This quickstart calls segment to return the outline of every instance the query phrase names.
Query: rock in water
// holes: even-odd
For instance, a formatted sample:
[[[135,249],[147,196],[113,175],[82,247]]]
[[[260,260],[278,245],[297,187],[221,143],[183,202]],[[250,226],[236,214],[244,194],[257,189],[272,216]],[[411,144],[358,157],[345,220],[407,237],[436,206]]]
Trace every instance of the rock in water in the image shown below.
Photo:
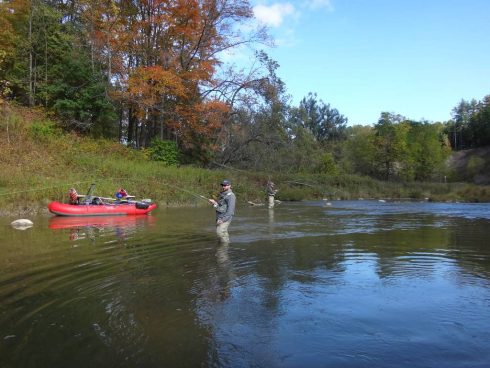
[[[33,222],[31,220],[27,219],[20,219],[13,221],[11,224],[12,227],[19,230],[25,230],[33,226]]]

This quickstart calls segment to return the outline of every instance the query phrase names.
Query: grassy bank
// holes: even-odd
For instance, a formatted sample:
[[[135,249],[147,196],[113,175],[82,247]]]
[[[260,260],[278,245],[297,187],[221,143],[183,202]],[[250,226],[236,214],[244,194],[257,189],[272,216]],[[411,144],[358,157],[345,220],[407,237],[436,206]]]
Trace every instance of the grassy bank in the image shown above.
[[[245,205],[248,201],[263,202],[265,185],[270,176],[279,188],[278,200],[330,199],[409,199],[443,201],[471,201],[490,202],[490,187],[458,183],[389,183],[352,175],[329,177],[315,174],[248,172],[227,168],[213,170],[191,167],[167,167],[158,162],[148,160],[144,152],[127,148],[115,142],[94,139],[60,132],[41,111],[17,108],[3,104],[0,108],[0,137],[3,143],[0,147],[0,215],[33,213],[46,211],[46,204],[53,200],[65,201],[69,187],[75,187],[79,193],[84,193],[91,183],[97,183],[96,194],[104,196],[112,196],[117,187],[122,186],[139,197],[150,198],[161,206],[206,205],[205,201],[197,195],[210,197],[216,194],[221,178],[232,179],[234,190],[238,194],[239,205]]]

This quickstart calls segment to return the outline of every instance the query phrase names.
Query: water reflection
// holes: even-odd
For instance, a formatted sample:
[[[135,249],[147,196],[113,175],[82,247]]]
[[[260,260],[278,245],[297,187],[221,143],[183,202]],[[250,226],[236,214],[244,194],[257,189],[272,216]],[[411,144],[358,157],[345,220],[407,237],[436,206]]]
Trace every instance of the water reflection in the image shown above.
[[[149,226],[155,223],[154,216],[142,215],[140,216],[100,216],[74,217],[54,216],[49,219],[48,227],[54,231],[69,229],[69,239],[75,241],[85,239],[94,239],[99,236],[110,235],[114,234],[119,241],[124,240],[139,228]]]
[[[223,230],[217,231],[217,236],[220,243],[224,245],[228,245],[230,242],[230,238],[229,233],[227,229]]]
[[[268,211],[268,219],[269,229],[268,233],[271,240],[275,231],[274,226],[274,208],[269,208]]]
[[[228,298],[231,294],[232,284],[236,276],[232,263],[229,256],[230,248],[229,243],[221,242],[217,249],[216,253],[217,269],[216,274],[219,275],[219,286],[218,290],[219,300],[224,300]]]

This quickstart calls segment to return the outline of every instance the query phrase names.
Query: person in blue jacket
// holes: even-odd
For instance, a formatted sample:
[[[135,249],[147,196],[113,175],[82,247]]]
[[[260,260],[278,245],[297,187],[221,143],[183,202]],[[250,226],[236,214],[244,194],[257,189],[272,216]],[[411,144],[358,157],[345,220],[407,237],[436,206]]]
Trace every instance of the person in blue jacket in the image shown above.
[[[125,191],[127,190],[123,188],[119,188],[116,193],[115,195],[118,200],[120,201],[124,199],[128,196],[128,192]]]

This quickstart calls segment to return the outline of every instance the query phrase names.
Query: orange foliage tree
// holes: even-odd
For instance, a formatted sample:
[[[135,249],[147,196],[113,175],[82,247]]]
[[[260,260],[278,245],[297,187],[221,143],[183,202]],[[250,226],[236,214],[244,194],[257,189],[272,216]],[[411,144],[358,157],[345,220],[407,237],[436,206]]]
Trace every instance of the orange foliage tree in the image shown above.
[[[119,105],[127,123],[127,142],[139,147],[148,145],[152,138],[175,139],[183,149],[195,150],[198,146],[205,150],[213,150],[213,138],[229,116],[230,104],[222,95],[208,93],[220,87],[216,72],[221,64],[219,57],[221,52],[245,43],[265,39],[264,33],[258,32],[247,38],[240,37],[237,25],[251,19],[252,13],[248,0],[105,0],[101,2],[93,0],[83,0],[92,6],[81,7],[86,24],[90,24],[92,42],[98,56],[105,63],[108,76],[114,88],[111,93]]]

